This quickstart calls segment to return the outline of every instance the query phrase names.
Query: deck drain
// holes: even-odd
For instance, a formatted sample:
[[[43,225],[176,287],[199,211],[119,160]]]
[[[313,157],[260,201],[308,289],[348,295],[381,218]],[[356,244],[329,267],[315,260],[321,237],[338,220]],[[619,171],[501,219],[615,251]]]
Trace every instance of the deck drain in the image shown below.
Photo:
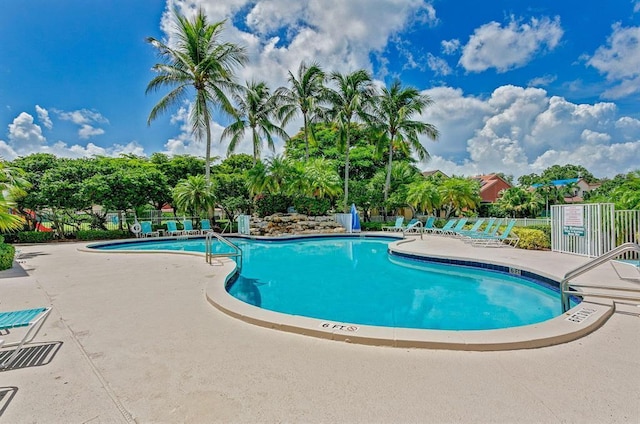
[[[580,323],[586,319],[592,314],[596,312],[596,309],[588,308],[582,308],[572,314],[568,317],[567,316],[566,320],[569,321],[577,323]]]

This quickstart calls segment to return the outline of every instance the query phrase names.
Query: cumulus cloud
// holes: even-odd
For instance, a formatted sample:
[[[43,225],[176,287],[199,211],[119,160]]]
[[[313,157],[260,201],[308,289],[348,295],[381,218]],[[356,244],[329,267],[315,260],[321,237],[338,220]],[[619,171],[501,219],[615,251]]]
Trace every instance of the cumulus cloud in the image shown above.
[[[457,39],[454,39],[450,40],[445,40],[441,41],[442,50],[444,54],[450,55],[456,53],[460,48],[460,41]]]
[[[433,71],[436,76],[440,75],[445,76],[452,74],[452,70],[448,63],[444,59],[437,57],[430,53],[428,53],[427,58],[427,64],[429,68]]]
[[[469,175],[492,172],[503,172],[517,176],[533,172],[539,173],[549,166],[568,163],[583,165],[597,176],[609,176],[638,169],[637,157],[640,152],[640,120],[626,116],[621,116],[613,103],[601,102],[594,104],[576,104],[557,96],[551,96],[543,89],[512,86],[501,86],[485,99],[466,95],[460,90],[447,87],[439,87],[423,92],[434,98],[435,104],[424,113],[423,118],[438,127],[442,136],[436,143],[422,142],[432,155],[432,161],[421,164],[423,169],[439,169],[448,174]]]
[[[71,122],[79,126],[78,135],[80,139],[88,139],[94,136],[100,135],[105,133],[104,129],[98,127],[97,125],[103,125],[109,123],[108,119],[103,116],[98,112],[93,110],[83,109],[72,111],[65,111],[54,109],[52,110],[60,120]]]
[[[588,60],[587,65],[595,68],[606,77],[607,81],[613,86],[603,92],[602,97],[612,99],[625,97],[640,91],[640,27],[624,27],[618,23],[613,25],[612,34],[608,37],[606,46],[600,46]]]
[[[52,129],[53,128],[53,124],[46,109],[41,107],[37,104],[35,107],[37,115],[39,120],[42,124],[44,126],[48,129]]]
[[[491,22],[476,29],[466,45],[462,49],[462,55],[458,63],[468,72],[481,72],[493,67],[499,72],[503,72],[526,65],[538,54],[546,50],[553,50],[559,43],[563,35],[563,30],[561,26],[559,17],[552,19],[547,17],[533,18],[527,23],[522,23],[512,17],[510,22],[505,27],[497,22]]]
[[[144,155],[144,149],[137,142],[133,141],[126,144],[115,144],[107,148],[104,148],[91,143],[84,146],[78,144],[70,145],[62,141],[58,141],[52,144],[49,144],[39,125],[35,124],[33,116],[25,112],[21,112],[8,127],[8,141],[0,140],[0,156],[6,159],[11,160],[19,156],[26,156],[35,153],[50,153],[60,157],[78,158],[79,157],[89,157],[94,155],[113,156],[118,156],[121,154],[129,154]]]

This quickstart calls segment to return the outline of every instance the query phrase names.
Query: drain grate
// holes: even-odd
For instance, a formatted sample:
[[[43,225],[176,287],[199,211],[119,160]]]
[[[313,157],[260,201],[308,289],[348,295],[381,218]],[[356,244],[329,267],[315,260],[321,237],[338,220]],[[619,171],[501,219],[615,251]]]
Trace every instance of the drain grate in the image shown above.
[[[587,319],[590,315],[596,312],[596,309],[588,308],[581,308],[566,318],[567,321],[575,322],[576,323],[580,323]]]

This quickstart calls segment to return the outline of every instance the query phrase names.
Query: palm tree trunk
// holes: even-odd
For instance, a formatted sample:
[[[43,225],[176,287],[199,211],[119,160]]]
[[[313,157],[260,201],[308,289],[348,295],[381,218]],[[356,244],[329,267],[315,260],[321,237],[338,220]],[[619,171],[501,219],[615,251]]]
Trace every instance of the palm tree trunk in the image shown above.
[[[384,214],[385,220],[387,215],[386,205],[390,188],[391,178],[392,167],[393,153],[393,140],[394,134],[390,134],[389,154],[388,159],[387,173],[385,181],[384,192],[384,204],[385,202],[384,210]]]
[[[345,145],[346,143],[345,166],[345,178],[344,185],[345,183],[344,190],[344,213],[348,213],[348,193],[349,171],[349,158],[350,142],[349,138],[350,134],[350,122],[347,122],[346,134],[346,138]]]
[[[308,131],[309,133],[307,118],[307,114],[303,112],[303,121],[305,137],[305,145],[306,149],[305,156],[305,161],[309,161],[309,138]]]
[[[205,120],[206,136],[206,146],[205,169],[205,179],[207,187],[211,186],[210,185],[210,169],[211,147],[211,133],[210,122],[207,115]]]

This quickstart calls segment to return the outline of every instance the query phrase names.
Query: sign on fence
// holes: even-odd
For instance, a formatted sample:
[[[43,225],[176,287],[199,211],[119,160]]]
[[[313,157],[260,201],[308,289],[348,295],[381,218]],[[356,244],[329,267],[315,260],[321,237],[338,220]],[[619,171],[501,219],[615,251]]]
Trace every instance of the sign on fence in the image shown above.
[[[584,210],[583,206],[580,205],[576,206],[563,206],[563,234],[570,236],[578,236],[585,237]]]

